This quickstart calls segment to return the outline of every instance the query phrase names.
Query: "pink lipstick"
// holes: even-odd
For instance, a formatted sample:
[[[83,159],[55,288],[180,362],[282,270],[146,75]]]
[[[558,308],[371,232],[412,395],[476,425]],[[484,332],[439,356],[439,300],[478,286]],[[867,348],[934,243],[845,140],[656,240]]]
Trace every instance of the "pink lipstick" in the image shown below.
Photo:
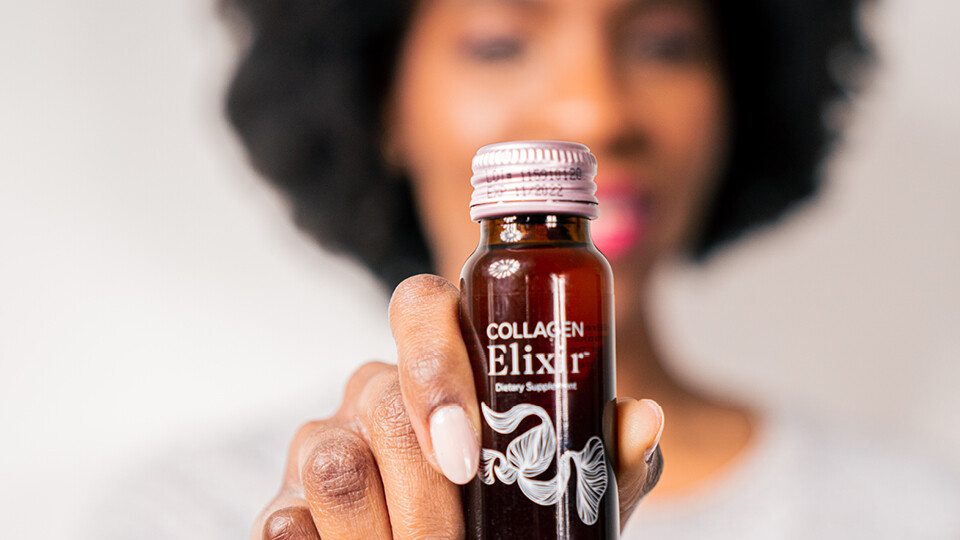
[[[642,191],[621,185],[604,184],[600,179],[597,194],[601,211],[599,216],[591,225],[591,235],[598,249],[611,261],[621,258],[637,246],[647,236],[650,220],[650,197]]]

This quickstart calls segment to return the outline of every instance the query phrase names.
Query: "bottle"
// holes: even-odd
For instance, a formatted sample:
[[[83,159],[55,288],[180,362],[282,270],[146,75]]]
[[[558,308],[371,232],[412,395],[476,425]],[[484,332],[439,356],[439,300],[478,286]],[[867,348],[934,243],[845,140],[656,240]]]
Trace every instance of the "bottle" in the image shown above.
[[[539,539],[617,539],[619,534],[619,507],[615,474],[616,448],[613,285],[610,265],[589,239],[589,221],[597,216],[595,190],[596,159],[585,145],[556,141],[522,141],[488,145],[480,149],[473,160],[471,219],[481,222],[480,245],[465,264],[461,276],[461,327],[468,349],[481,410],[481,455],[478,475],[463,489],[468,539],[476,540]]]

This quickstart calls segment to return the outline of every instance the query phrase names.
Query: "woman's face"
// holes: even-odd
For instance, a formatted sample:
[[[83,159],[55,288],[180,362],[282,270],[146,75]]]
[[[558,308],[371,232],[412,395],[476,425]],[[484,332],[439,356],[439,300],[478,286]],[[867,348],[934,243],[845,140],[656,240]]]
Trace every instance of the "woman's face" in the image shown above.
[[[401,55],[386,124],[385,148],[390,159],[410,174],[429,242],[442,275],[456,282],[460,267],[479,239],[477,226],[469,220],[471,160],[476,150],[487,143],[527,139],[558,139],[580,142],[589,146],[599,161],[597,178],[600,216],[592,225],[593,239],[611,261],[620,283],[641,281],[657,256],[680,247],[693,228],[724,159],[727,128],[724,86],[708,9],[699,1],[671,0],[422,0],[414,13]]]

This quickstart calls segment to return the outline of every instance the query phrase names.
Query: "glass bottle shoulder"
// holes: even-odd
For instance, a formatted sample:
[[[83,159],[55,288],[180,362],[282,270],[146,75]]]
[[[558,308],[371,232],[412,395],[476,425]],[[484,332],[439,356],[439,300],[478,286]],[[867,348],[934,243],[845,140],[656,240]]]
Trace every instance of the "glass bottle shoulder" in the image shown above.
[[[600,252],[590,242],[564,245],[538,244],[480,246],[464,265],[461,277],[461,285],[476,292],[486,291],[531,290],[552,288],[555,280],[562,278],[575,291],[590,295],[603,294],[612,291],[612,275],[609,264]]]

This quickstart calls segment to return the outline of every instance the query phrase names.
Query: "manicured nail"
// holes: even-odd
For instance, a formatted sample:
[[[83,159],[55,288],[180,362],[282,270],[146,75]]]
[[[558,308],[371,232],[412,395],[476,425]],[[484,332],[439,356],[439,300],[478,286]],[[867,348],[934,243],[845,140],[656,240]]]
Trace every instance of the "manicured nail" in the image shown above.
[[[466,484],[476,475],[479,458],[479,445],[475,431],[464,410],[458,406],[451,405],[440,408],[433,413],[430,419],[430,433],[436,459],[444,475],[451,481],[457,484]]]
[[[654,401],[646,399],[642,401],[653,410],[659,420],[659,428],[656,436],[652,444],[644,453],[644,461],[649,464],[652,460],[658,446],[663,431],[664,423],[664,414],[660,405]]]

